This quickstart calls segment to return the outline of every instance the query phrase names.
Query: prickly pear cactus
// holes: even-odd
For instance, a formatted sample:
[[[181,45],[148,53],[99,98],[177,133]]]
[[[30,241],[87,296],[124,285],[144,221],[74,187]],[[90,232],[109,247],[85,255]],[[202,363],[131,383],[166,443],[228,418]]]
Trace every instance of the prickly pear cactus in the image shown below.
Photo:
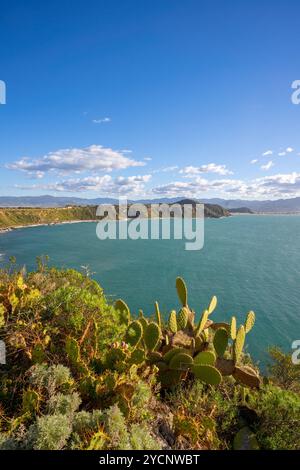
[[[238,329],[236,336],[236,338],[233,345],[233,358],[236,364],[239,360],[241,356],[244,345],[245,339],[245,329],[243,325]]]
[[[215,309],[217,305],[217,297],[215,296],[213,296],[211,300],[207,310],[208,310],[208,314],[210,315]]]
[[[151,351],[155,350],[159,342],[160,337],[161,333],[159,326],[154,322],[150,322],[147,326],[144,332],[143,338],[147,349]]]
[[[176,333],[177,331],[177,320],[176,311],[174,310],[172,311],[171,312],[169,316],[168,325],[170,332],[172,333]]]
[[[222,380],[222,376],[218,369],[211,365],[195,365],[192,367],[192,371],[195,376],[195,377],[208,384],[216,386],[220,384]]]
[[[206,323],[208,319],[209,314],[208,310],[205,310],[202,315],[199,322],[197,327],[195,331],[195,336],[199,336],[204,329]]]
[[[185,353],[178,353],[174,355],[170,361],[169,366],[170,369],[173,369],[185,371],[189,369],[193,364],[193,359],[189,354]]]
[[[223,357],[228,345],[228,334],[226,329],[224,328],[218,328],[214,336],[213,344],[215,349],[218,356],[219,357]]]
[[[187,289],[186,285],[184,281],[181,277],[177,277],[176,280],[176,287],[178,296],[180,301],[185,308],[188,304],[187,305],[188,298]]]
[[[178,312],[177,317],[177,326],[179,330],[184,330],[186,327],[188,322],[188,318],[189,314],[187,309],[188,308],[184,307]]]
[[[230,336],[232,340],[235,340],[236,338],[236,330],[237,326],[236,322],[236,318],[234,315],[231,319],[230,328]]]
[[[155,304],[155,308],[157,323],[160,329],[162,326],[162,324],[161,315],[158,302],[156,300]]]
[[[245,327],[245,333],[247,334],[253,328],[255,321],[255,313],[253,311],[249,311],[247,315],[244,327]]]
[[[137,320],[131,322],[128,327],[125,335],[125,339],[126,343],[127,343],[134,347],[138,345],[138,344],[142,338],[143,331],[141,323]]]
[[[215,354],[211,351],[205,351],[201,352],[194,357],[194,364],[197,365],[214,365],[216,360],[216,358]]]
[[[127,325],[129,324],[131,315],[130,316],[130,311],[128,306],[122,299],[118,299],[115,303],[115,309],[119,311],[120,313],[121,318],[121,322]]]

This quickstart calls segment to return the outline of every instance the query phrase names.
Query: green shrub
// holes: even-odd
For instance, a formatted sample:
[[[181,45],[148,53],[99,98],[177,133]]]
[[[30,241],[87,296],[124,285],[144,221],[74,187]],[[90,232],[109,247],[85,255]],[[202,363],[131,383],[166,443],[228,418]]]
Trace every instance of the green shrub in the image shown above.
[[[30,426],[27,438],[27,447],[36,450],[61,450],[66,446],[67,442],[71,435],[72,430],[70,418],[68,416],[60,414],[46,416],[38,417],[36,423]]]
[[[260,446],[264,449],[278,450],[282,449],[287,450],[300,450],[300,395],[287,390],[283,390],[273,385],[268,385],[262,392],[251,397],[250,406],[256,410],[259,418],[259,422],[256,426],[256,435]]]
[[[131,426],[130,437],[131,450],[161,450],[161,444],[151,434],[148,428],[145,424],[139,425],[141,424],[134,424]]]
[[[282,388],[297,392],[300,392],[300,365],[292,364],[291,354],[286,354],[276,347],[274,347],[268,350],[273,362],[269,366],[269,372],[271,380]]]

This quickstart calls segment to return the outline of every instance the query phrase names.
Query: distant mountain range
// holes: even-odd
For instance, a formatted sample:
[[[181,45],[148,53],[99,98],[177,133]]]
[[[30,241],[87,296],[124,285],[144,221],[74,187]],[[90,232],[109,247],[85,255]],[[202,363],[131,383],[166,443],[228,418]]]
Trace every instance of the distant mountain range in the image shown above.
[[[45,196],[26,196],[22,197],[4,196],[0,196],[0,207],[62,207],[74,205],[83,206],[88,205],[111,204],[117,204],[118,200],[114,198],[99,198],[89,199],[85,198],[44,195]],[[254,200],[248,200],[236,199],[228,200],[219,198],[201,199],[202,203],[219,205],[228,210],[242,208],[245,213],[245,209],[255,212],[276,213],[289,213],[300,212],[300,197],[294,198],[262,201]],[[152,203],[170,203],[177,202],[183,199],[181,196],[176,198],[144,199],[128,202],[139,202],[147,204]]]

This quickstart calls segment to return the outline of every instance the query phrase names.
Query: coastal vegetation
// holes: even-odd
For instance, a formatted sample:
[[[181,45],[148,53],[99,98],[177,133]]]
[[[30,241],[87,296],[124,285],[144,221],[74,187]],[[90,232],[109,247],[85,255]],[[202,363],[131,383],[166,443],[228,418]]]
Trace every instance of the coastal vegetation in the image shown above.
[[[246,334],[254,334],[259,322],[255,323],[255,314],[251,310],[246,314],[243,324],[238,325],[235,316],[223,323],[212,322],[213,313],[217,306],[216,296],[208,300],[202,312],[194,312],[188,301],[188,291],[183,279],[177,277],[176,286],[180,307],[169,312],[161,312],[157,302],[146,312],[132,312],[124,301],[119,299],[113,305],[108,302],[102,289],[86,272],[81,273],[74,270],[60,270],[48,266],[46,258],[38,258],[36,272],[17,269],[14,258],[0,273],[0,339],[6,350],[6,363],[0,366],[0,449],[79,449],[83,450],[138,449],[299,449],[300,435],[300,392],[299,388],[300,368],[292,364],[290,358],[276,348],[271,349],[272,364],[267,375],[262,374],[244,350]]]
[[[88,206],[75,206],[44,208],[30,207],[26,208],[22,207],[16,208],[0,208],[0,230],[4,230],[35,225],[41,225],[67,223],[78,221],[97,221],[101,219],[96,214],[98,206],[86,205]],[[228,211],[220,206],[212,204],[206,204],[204,210],[205,217],[209,217],[218,218],[230,215]],[[150,204],[145,205],[149,217],[150,215]],[[195,201],[189,201],[189,203],[195,205]],[[118,206],[115,206],[117,213],[118,215]],[[176,203],[182,206],[183,202]],[[131,208],[129,204],[128,209]]]

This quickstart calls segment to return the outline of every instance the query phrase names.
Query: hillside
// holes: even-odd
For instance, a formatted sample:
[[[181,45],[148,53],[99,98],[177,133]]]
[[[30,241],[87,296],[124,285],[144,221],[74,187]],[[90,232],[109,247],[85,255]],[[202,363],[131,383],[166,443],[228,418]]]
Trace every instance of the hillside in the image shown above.
[[[63,207],[71,205],[81,206],[105,204],[117,204],[118,200],[114,198],[106,198],[100,197],[91,199],[74,197],[44,195],[42,196],[24,196],[20,197],[6,196],[0,196],[0,207],[42,207],[46,208],[55,207]],[[201,199],[203,203],[207,204],[218,205],[226,209],[237,209],[242,207],[246,207],[255,212],[266,213],[296,213],[300,212],[300,196],[294,198],[262,201],[258,200],[229,199],[215,198],[207,198]],[[156,203],[173,203],[179,201],[184,198],[177,197],[177,198],[142,199],[137,201],[128,201],[131,202],[140,202],[145,204]]]
[[[66,222],[92,220],[99,220],[96,214],[97,206],[70,206],[72,207],[49,208],[35,208],[31,207],[27,208],[0,208],[0,229],[3,230],[24,226],[50,224],[54,224]],[[219,218],[230,215],[228,211],[217,205],[206,204],[205,207],[205,217]],[[150,206],[147,204],[148,214],[150,217]]]

